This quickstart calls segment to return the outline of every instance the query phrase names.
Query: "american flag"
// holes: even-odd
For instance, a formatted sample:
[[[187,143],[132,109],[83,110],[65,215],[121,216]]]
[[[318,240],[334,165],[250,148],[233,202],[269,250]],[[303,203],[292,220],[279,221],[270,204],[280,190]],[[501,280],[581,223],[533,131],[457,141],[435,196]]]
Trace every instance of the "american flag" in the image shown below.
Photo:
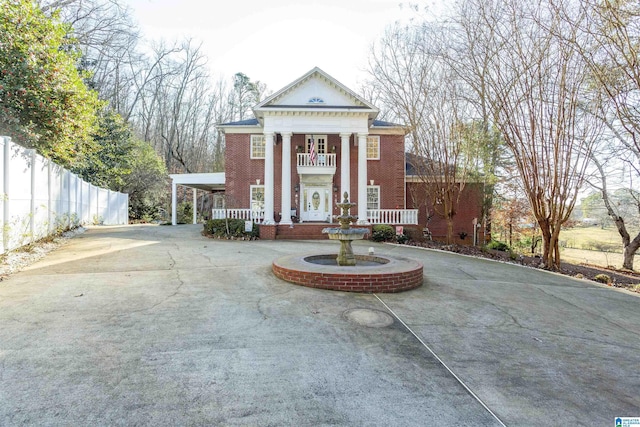
[[[315,165],[316,161],[316,155],[315,144],[313,136],[311,136],[309,149],[310,157],[310,161],[312,165]]]

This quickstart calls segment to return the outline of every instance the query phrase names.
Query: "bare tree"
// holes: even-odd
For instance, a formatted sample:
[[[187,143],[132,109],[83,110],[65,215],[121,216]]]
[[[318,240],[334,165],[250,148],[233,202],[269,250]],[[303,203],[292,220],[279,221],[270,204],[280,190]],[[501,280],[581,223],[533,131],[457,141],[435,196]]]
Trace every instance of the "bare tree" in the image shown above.
[[[45,13],[58,13],[62,21],[70,25],[72,29],[71,33],[82,52],[82,57],[78,67],[87,72],[87,84],[99,93],[100,98],[109,101],[111,107],[126,118],[126,113],[136,92],[130,90],[134,80],[137,68],[144,63],[143,57],[138,50],[139,34],[136,25],[131,21],[131,10],[118,0],[54,0],[40,2],[41,7]]]
[[[378,46],[370,55],[369,72],[373,79],[372,83],[379,97],[398,119],[410,126],[411,162],[415,173],[422,182],[431,202],[431,210],[446,219],[447,225],[447,242],[453,242],[454,219],[461,194],[467,181],[475,152],[470,149],[466,123],[470,117],[471,107],[462,92],[462,86],[448,63],[442,60],[437,47],[439,29],[425,25],[402,27],[396,25],[388,29]]]
[[[140,131],[163,157],[169,171],[202,172],[221,170],[224,166],[224,143],[220,133],[215,125],[220,122],[228,121],[232,113],[228,103],[231,94],[222,80],[213,85],[207,66],[207,58],[201,53],[201,46],[186,40],[179,48],[169,50],[163,47],[156,49],[155,67],[143,78],[143,93],[139,110],[135,120]]]
[[[612,219],[621,238],[623,249],[623,268],[633,270],[634,257],[640,246],[640,229],[633,239],[623,214],[613,201],[613,192],[621,186],[628,188],[629,199],[640,215],[640,199],[634,190],[640,181],[640,109],[637,104],[640,94],[640,67],[638,63],[640,48],[640,5],[637,1],[623,0],[579,0],[579,7],[575,13],[568,13],[563,1],[553,0],[554,9],[566,25],[570,25],[577,38],[563,38],[581,56],[589,71],[593,89],[601,95],[603,100],[595,114],[606,125],[608,137],[599,145],[597,154],[592,157],[597,173],[591,184],[600,192],[609,215]],[[617,172],[621,170],[628,172],[622,178]],[[611,183],[612,177],[617,175],[618,181]]]
[[[558,15],[545,0],[529,4],[514,0],[506,2],[470,0],[467,7],[475,7],[485,24],[488,47],[494,49],[489,66],[487,85],[491,93],[491,106],[496,123],[513,155],[522,180],[524,189],[543,236],[543,266],[554,269],[560,268],[559,235],[562,225],[569,219],[585,177],[585,172],[593,146],[600,133],[600,126],[585,110],[598,103],[586,97],[589,82],[584,72],[584,61],[562,39],[578,37],[574,30],[563,24]],[[556,36],[563,33],[563,38]]]

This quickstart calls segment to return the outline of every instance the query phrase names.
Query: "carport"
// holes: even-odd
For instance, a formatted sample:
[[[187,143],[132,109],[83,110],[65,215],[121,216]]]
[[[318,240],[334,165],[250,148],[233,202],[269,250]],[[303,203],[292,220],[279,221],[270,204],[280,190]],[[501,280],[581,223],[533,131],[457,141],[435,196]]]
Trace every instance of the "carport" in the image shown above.
[[[225,189],[225,172],[217,173],[202,173],[180,174],[170,174],[172,181],[171,217],[172,225],[176,225],[177,221],[177,186],[179,185],[193,189],[193,224],[196,224],[197,218],[197,190],[202,190],[208,192],[223,192]]]

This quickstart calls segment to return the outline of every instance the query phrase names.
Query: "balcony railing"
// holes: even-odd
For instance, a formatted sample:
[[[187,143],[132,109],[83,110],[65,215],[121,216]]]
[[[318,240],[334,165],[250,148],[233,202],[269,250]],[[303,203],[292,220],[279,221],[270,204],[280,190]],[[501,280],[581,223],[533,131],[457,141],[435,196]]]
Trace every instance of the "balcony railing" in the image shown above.
[[[306,153],[297,153],[297,167],[317,167],[332,168],[336,168],[336,154],[332,153],[322,154],[317,154],[315,161],[312,161],[310,154]]]
[[[240,209],[212,209],[212,219],[239,219],[248,221],[250,220],[256,223],[262,223],[264,220],[264,210]]]
[[[372,224],[381,224],[404,225],[418,225],[418,209],[377,209],[375,210],[367,210],[367,219]]]

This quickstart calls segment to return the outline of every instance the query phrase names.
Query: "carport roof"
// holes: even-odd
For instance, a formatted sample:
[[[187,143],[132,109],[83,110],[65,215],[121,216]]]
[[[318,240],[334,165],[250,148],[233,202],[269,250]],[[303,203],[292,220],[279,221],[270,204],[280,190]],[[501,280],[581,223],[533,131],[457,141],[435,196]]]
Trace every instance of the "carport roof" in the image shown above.
[[[207,191],[212,191],[217,190],[221,191],[225,189],[225,172],[220,172],[216,173],[202,173],[180,174],[169,174],[174,184],[176,184],[188,187],[195,188]]]

